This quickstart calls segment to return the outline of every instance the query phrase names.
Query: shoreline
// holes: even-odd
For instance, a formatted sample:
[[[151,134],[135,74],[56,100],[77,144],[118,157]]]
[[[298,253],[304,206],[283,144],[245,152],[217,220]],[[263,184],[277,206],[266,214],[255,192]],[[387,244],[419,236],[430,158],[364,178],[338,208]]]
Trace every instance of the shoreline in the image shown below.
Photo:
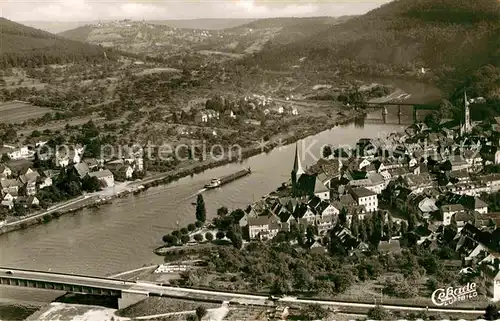
[[[361,111],[351,110],[349,116],[342,116],[320,127],[310,128],[299,134],[290,134],[281,139],[281,143],[274,141],[269,141],[268,148],[263,152],[260,147],[253,146],[242,150],[241,157],[226,158],[219,161],[212,161],[192,167],[182,168],[169,172],[156,175],[159,177],[147,177],[138,182],[131,182],[130,188],[113,195],[102,197],[95,197],[79,199],[81,196],[69,201],[83,202],[83,204],[76,204],[72,207],[68,209],[55,210],[48,209],[41,213],[36,213],[31,216],[12,222],[0,227],[0,235],[2,235],[17,230],[26,229],[31,226],[45,224],[64,215],[81,211],[87,208],[98,208],[102,205],[108,204],[112,204],[114,199],[130,196],[131,194],[136,195],[146,191],[150,188],[171,183],[185,177],[201,173],[207,170],[238,162],[263,153],[271,152],[274,148],[291,144],[308,137],[316,135],[324,131],[332,129],[338,126],[352,123],[358,117],[363,116],[372,111],[371,109]]]

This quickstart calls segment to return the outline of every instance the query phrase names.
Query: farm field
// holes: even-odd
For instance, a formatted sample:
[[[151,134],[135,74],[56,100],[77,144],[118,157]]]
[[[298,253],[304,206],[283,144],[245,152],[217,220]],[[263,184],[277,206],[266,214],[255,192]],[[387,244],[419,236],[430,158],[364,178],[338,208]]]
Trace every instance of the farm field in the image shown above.
[[[41,117],[47,113],[53,112],[51,109],[42,107],[35,106],[25,102],[15,101],[10,102],[0,103],[0,123],[21,123],[27,120]]]
[[[80,126],[92,120],[96,125],[109,124],[117,124],[123,121],[123,119],[118,119],[110,121],[106,121],[104,117],[101,117],[96,115],[94,116],[82,117],[65,120],[61,120],[53,121],[43,125],[39,126],[23,128],[23,129],[18,131],[18,134],[29,135],[32,131],[36,130],[40,131],[49,130],[53,131],[62,130],[68,125],[73,126]],[[0,113],[1,116],[1,110]]]

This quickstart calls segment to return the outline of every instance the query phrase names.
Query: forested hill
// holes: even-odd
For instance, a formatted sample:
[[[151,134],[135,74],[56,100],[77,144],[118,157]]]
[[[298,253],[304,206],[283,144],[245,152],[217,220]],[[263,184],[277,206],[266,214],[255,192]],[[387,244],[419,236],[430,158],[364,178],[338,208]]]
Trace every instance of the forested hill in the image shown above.
[[[438,78],[451,77],[458,79],[485,65],[500,65],[500,1],[494,0],[396,0],[361,16],[351,19],[344,23],[332,26],[310,37],[296,41],[285,46],[268,46],[261,52],[244,62],[251,65],[257,64],[264,68],[273,68],[286,69],[299,64],[299,58],[307,57],[307,65],[303,65],[304,70],[331,70],[341,64],[358,67],[360,72],[384,72],[390,68],[403,71],[424,67],[434,69]]]
[[[232,28],[225,29],[226,31],[230,31],[234,32],[238,31],[242,31],[245,29],[257,29],[278,28],[282,28],[315,26],[323,24],[326,25],[334,25],[348,20],[354,16],[349,16],[335,17],[325,16],[323,17],[304,17],[300,18],[294,17],[290,17],[268,18],[260,19]]]
[[[101,47],[86,44],[75,41],[65,39],[47,32],[33,28],[2,18],[0,18],[0,68],[13,67],[18,66],[29,67],[40,66],[46,64],[75,62],[82,61],[101,61],[107,59],[114,59],[116,55],[112,52]]]

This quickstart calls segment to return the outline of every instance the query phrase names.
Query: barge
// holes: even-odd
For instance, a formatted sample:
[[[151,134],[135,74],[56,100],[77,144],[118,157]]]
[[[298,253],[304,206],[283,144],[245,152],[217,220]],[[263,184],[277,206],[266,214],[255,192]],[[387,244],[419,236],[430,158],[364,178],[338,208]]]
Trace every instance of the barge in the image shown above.
[[[245,176],[250,174],[252,169],[248,168],[237,172],[230,175],[219,178],[215,178],[210,181],[210,183],[205,185],[205,188],[210,189],[219,187],[223,185],[231,182],[237,179]]]

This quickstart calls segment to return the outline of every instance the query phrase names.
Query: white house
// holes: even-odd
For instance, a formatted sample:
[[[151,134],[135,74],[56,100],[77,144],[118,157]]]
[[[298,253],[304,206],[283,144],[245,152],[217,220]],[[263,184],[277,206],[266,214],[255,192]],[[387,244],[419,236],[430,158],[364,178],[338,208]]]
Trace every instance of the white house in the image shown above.
[[[318,197],[322,200],[324,200],[328,201],[330,198],[330,192],[329,190],[321,180],[316,177],[315,185],[314,190],[314,195]]]
[[[11,169],[6,166],[7,165],[1,164],[0,165],[0,176],[2,176],[2,175],[8,178],[9,177],[13,174],[12,173]]]
[[[280,106],[274,109],[274,111],[278,114],[283,114],[284,112],[284,107],[282,106]]]
[[[30,151],[27,146],[23,146],[7,154],[8,155],[10,159],[15,160],[27,159],[28,158],[34,156],[34,152]]]
[[[465,211],[464,207],[460,204],[448,204],[450,205],[445,205],[441,206],[441,211],[443,219],[443,225],[450,225],[451,223],[451,219],[454,214]]]
[[[92,172],[88,174],[91,177],[95,177],[99,179],[99,180],[104,186],[109,187],[113,187],[114,185],[114,177],[110,170],[102,170],[97,172]]]
[[[128,179],[132,178],[134,172],[134,168],[130,165],[126,167],[125,172],[125,177]]]
[[[1,204],[2,206],[6,207],[10,210],[14,208],[14,198],[9,194],[8,194],[2,199]]]
[[[488,205],[482,200],[476,197],[474,200],[474,211],[475,211],[481,214],[487,214],[488,212]]]
[[[356,201],[358,205],[359,206],[363,206],[365,207],[367,212],[374,212],[378,210],[378,201],[377,194],[374,192],[364,187],[359,187],[361,188],[355,188],[350,190],[350,193],[352,196]]]
[[[63,149],[56,151],[55,160],[57,168],[58,167],[65,167],[69,165],[70,163],[77,164],[81,162],[84,153],[85,147],[79,146],[75,146],[72,150],[67,149]]]
[[[45,177],[41,179],[39,183],[39,189],[42,189],[46,187],[52,186],[53,182],[52,178],[48,177]]]
[[[279,224],[279,220],[274,216],[269,217],[267,216],[259,216],[257,217],[249,217],[248,219],[249,235],[250,239],[256,239],[260,238],[265,235],[265,237],[269,239],[275,236],[273,227],[273,233],[269,234],[271,230],[271,225]]]
[[[494,301],[500,301],[500,266],[495,262],[498,258],[498,253],[492,257],[491,253],[490,256],[484,259],[481,266],[482,274],[486,280],[486,288],[488,296]],[[489,262],[484,262],[487,260],[492,260]]]
[[[291,107],[290,107],[288,111],[290,115],[291,115],[295,116],[299,114],[298,111],[297,107],[293,106]]]

